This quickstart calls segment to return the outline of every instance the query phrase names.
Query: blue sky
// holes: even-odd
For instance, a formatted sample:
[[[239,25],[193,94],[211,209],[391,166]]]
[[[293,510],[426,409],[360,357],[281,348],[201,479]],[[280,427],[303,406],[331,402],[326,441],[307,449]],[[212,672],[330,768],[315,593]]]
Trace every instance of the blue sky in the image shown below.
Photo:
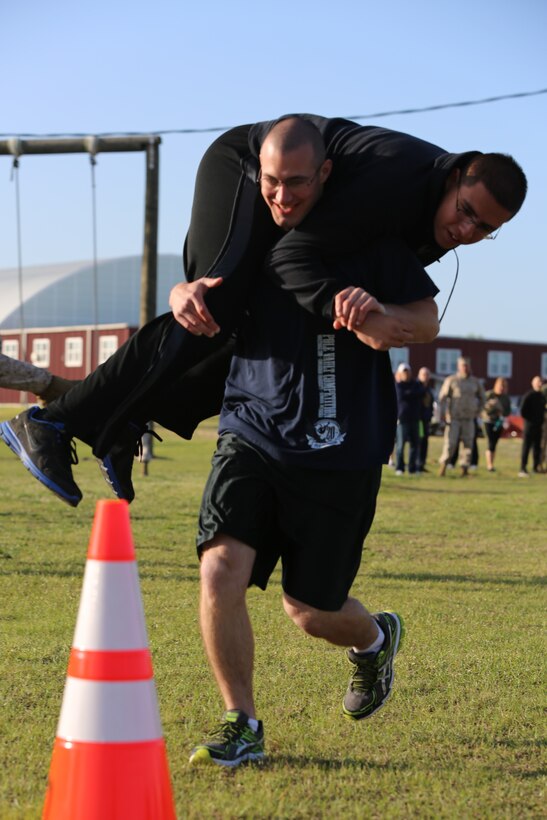
[[[3,36],[0,63],[3,86],[0,132],[8,135],[159,131],[172,129],[228,127],[298,111],[349,117],[547,89],[547,4],[542,0],[462,0],[458,3],[424,0],[373,3],[366,0],[333,3],[286,0],[264,3],[236,0],[220,2],[97,0],[91,4],[30,0],[24,4],[3,4],[0,17]],[[522,165],[529,179],[529,195],[522,210],[494,241],[461,250],[459,283],[442,325],[443,335],[474,335],[500,339],[547,342],[547,268],[543,246],[547,225],[547,98],[547,94],[481,105],[358,120],[412,133],[455,152],[474,149],[511,152]],[[92,258],[91,198],[89,160],[85,155],[23,156],[20,169],[22,256],[24,266]],[[100,154],[96,165],[99,258],[138,253],[142,250],[144,183],[144,157],[140,154]],[[179,253],[188,224],[195,172],[201,156],[215,133],[163,136],[161,152],[159,251]],[[0,269],[17,265],[14,182],[10,181],[11,158],[0,156]],[[452,253],[428,269],[441,290],[438,302],[442,310],[453,280],[457,260]]]

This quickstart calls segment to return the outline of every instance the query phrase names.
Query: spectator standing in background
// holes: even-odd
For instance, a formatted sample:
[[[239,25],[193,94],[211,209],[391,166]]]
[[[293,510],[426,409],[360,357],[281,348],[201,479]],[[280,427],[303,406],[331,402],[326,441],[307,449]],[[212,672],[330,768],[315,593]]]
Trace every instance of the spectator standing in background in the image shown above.
[[[462,476],[466,476],[469,470],[475,430],[475,420],[482,410],[485,402],[485,394],[484,389],[479,379],[471,375],[471,369],[469,359],[465,357],[459,357],[457,364],[457,373],[446,378],[439,394],[439,401],[441,405],[441,419],[446,421],[444,437],[443,450],[439,461],[441,465],[439,475],[444,476],[446,472],[446,467],[461,440],[463,447],[461,462]]]
[[[496,447],[502,432],[504,420],[511,413],[511,405],[508,393],[508,383],[506,379],[499,377],[496,380],[492,389],[486,393],[486,401],[481,415],[483,422],[488,444],[485,452],[487,468],[489,472],[495,472],[494,463]]]
[[[541,463],[541,446],[542,428],[544,420],[546,399],[542,389],[542,380],[540,376],[536,376],[531,381],[532,389],[522,398],[520,409],[521,415],[524,420],[524,429],[521,456],[521,466],[518,475],[525,478],[530,477],[527,468],[528,457],[531,449],[533,454],[533,472],[538,473],[542,472]]]
[[[424,391],[422,399],[419,432],[419,443],[417,461],[416,467],[418,472],[428,472],[426,465],[427,461],[429,430],[434,407],[435,398],[430,383],[431,373],[427,367],[421,367],[418,373],[418,381],[422,386]]]
[[[544,419],[542,429],[541,451],[540,456],[540,464],[543,472],[547,472],[547,382],[545,382],[542,387],[542,391],[546,401],[545,408]]]
[[[475,423],[473,443],[471,451],[471,459],[469,469],[470,472],[475,472],[478,468],[479,459],[478,440],[480,429],[479,421],[475,418]],[[455,467],[459,457],[460,444],[458,443],[455,450],[447,466],[448,469],[452,469]]]
[[[404,445],[409,442],[409,452],[408,471],[411,476],[417,472],[417,464],[419,444],[419,429],[424,391],[422,383],[412,378],[411,366],[402,362],[397,369],[398,378],[396,382],[396,386],[398,413],[398,419],[396,437],[396,475],[401,476],[405,473]]]

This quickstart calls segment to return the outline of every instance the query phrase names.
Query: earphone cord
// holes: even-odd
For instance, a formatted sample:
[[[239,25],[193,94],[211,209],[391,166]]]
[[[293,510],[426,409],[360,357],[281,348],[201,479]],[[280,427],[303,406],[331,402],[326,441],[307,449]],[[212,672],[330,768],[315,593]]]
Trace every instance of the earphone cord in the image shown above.
[[[458,277],[459,269],[459,259],[455,249],[453,249],[457,261],[457,265],[453,284],[446,303],[443,311],[441,316],[439,320],[439,325],[443,319],[449,304],[455,288]]]

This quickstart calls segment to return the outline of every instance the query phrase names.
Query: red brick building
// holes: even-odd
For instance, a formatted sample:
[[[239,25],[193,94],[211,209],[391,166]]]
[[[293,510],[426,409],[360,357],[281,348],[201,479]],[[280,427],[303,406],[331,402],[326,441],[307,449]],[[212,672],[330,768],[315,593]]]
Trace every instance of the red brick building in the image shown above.
[[[484,381],[486,388],[490,388],[497,376],[508,378],[510,396],[519,397],[529,390],[532,377],[538,374],[547,380],[547,343],[530,343],[441,336],[431,343],[391,350],[393,369],[402,361],[409,363],[415,375],[422,366],[428,367],[438,382],[455,371],[457,358],[461,355],[470,357],[473,373]],[[111,355],[137,329],[121,323],[111,325],[37,328],[27,329],[22,339],[18,330],[0,330],[3,353],[18,358],[23,358],[66,378],[75,379],[82,378]],[[0,403],[18,404],[33,400],[32,395],[0,388]]]
[[[1,349],[4,354],[31,362],[37,366],[46,368],[57,375],[70,379],[82,379],[104,361],[123,344],[137,328],[122,324],[64,327],[28,328],[22,336],[17,330],[0,330]],[[33,394],[0,388],[0,404],[19,404],[34,401]]]
[[[411,346],[399,349],[392,349],[391,356],[394,369],[401,362],[408,362],[416,376],[420,367],[426,366],[439,380],[456,371],[456,363],[459,356],[470,357],[473,374],[484,381],[485,387],[489,389],[497,377],[506,377],[509,383],[509,392],[511,396],[521,396],[530,389],[530,381],[536,374],[547,380],[547,343],[530,343],[471,338],[440,336],[431,343]]]
[[[81,379],[103,362],[136,330],[140,316],[141,278],[141,256],[130,256],[98,261],[96,271],[93,262],[72,262],[25,267],[21,273],[16,268],[0,270],[0,338],[3,354],[27,361],[69,379]],[[180,255],[159,253],[157,272],[157,302],[158,314],[168,310],[168,298],[171,287],[183,277]],[[0,388],[0,403],[19,404],[34,400],[34,395]]]

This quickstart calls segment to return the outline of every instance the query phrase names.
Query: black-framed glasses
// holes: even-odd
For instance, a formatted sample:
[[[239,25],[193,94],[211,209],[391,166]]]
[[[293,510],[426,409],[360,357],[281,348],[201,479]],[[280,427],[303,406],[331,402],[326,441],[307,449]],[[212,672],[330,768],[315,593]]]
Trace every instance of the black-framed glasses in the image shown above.
[[[260,168],[257,178],[257,184],[265,187],[271,191],[277,191],[283,185],[295,194],[311,186],[321,169],[322,163],[311,176],[296,176],[290,177],[284,180],[280,180],[268,174],[264,174]]]
[[[502,227],[494,228],[488,224],[478,220],[472,208],[466,202],[460,203],[459,197],[461,184],[458,184],[456,200],[456,209],[460,216],[461,221],[467,224],[471,224],[475,230],[483,234],[483,239],[490,240],[496,239]]]

